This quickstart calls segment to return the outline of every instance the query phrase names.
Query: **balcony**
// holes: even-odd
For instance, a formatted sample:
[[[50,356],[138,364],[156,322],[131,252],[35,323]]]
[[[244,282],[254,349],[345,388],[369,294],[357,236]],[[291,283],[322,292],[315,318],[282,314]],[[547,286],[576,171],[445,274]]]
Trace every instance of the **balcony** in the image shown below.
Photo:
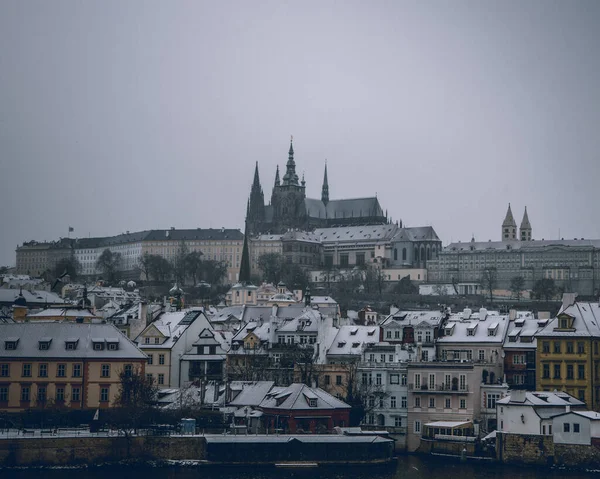
[[[416,388],[413,383],[408,385],[408,390],[414,393],[423,393],[427,394],[436,393],[466,393],[470,391],[467,384],[462,386],[458,385],[436,384],[433,389],[429,388],[428,385],[422,385]]]

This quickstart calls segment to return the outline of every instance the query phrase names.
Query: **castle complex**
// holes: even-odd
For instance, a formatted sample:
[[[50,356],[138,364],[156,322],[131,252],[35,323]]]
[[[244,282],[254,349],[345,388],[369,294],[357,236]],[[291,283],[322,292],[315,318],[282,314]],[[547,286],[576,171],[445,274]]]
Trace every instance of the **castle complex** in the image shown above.
[[[293,146],[291,142],[284,176],[280,180],[279,167],[277,167],[275,180],[269,204],[265,204],[264,195],[259,179],[258,162],[256,164],[253,183],[247,206],[246,225],[247,233],[251,235],[283,233],[290,229],[311,230],[318,228],[346,225],[367,225],[386,224],[388,220],[376,197],[330,200],[327,172],[327,165],[325,169],[321,197],[320,199],[307,198],[305,192],[305,181],[303,177],[300,182],[296,170]]]

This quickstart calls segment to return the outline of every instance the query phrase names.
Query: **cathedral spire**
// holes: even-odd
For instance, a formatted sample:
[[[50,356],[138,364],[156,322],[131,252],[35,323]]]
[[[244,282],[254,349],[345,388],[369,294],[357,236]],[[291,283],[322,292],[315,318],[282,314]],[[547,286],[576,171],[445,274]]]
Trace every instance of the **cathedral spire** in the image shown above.
[[[517,226],[512,213],[511,207],[509,202],[507,213],[504,220],[502,224],[502,233],[501,237],[503,241],[512,240],[517,239]]]
[[[248,202],[246,222],[250,232],[254,233],[256,228],[264,219],[264,196],[260,181],[258,167],[258,162],[256,162],[254,177]]]
[[[323,182],[321,200],[325,206],[328,204],[329,200],[329,189],[328,185],[327,166],[327,161],[325,161],[324,177]]]
[[[286,172],[283,178],[283,186],[298,186],[298,175],[296,174],[294,157],[293,142],[293,136],[290,141],[290,148],[288,154],[288,160],[286,166]]]
[[[525,207],[524,215],[520,227],[520,237],[521,241],[531,241],[532,237],[532,227],[529,220],[527,211],[527,207]]]
[[[276,170],[276,174],[275,179],[274,186],[280,186],[280,178],[279,171],[279,167],[277,164]]]

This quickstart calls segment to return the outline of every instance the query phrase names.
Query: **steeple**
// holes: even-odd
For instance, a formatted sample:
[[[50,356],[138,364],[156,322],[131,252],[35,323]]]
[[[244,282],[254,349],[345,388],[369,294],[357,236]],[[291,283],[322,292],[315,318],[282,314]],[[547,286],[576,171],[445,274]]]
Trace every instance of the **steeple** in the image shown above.
[[[276,170],[276,174],[275,179],[274,186],[280,186],[280,178],[279,171],[279,167],[277,164]]]
[[[244,240],[241,260],[239,276],[239,281],[242,283],[250,283],[250,262],[249,258],[248,235],[248,229],[246,226],[246,230],[244,236]]]
[[[504,220],[502,224],[502,236],[501,234],[502,241],[515,240],[517,239],[517,226],[512,213],[511,207],[509,202],[507,213]]]
[[[529,221],[527,210],[527,207],[525,207],[524,215],[520,227],[520,237],[521,241],[532,241],[532,227]]]
[[[327,167],[327,162],[325,162],[325,166],[323,183],[322,190],[321,200],[325,206],[328,204],[329,200],[329,190],[328,186]]]
[[[290,141],[290,146],[288,154],[288,160],[286,166],[286,172],[283,178],[283,186],[299,186],[298,181],[298,175],[296,174],[294,157],[293,142],[293,136]]]
[[[264,196],[259,177],[258,162],[256,162],[253,182],[247,208],[247,215],[246,222],[251,232],[254,232],[254,226],[258,226],[258,224],[264,220]]]

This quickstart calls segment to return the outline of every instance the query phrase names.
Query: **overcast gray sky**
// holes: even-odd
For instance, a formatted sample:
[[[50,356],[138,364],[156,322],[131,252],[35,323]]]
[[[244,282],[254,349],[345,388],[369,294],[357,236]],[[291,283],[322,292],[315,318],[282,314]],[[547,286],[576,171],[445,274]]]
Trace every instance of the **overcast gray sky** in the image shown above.
[[[276,165],[285,166],[290,134],[294,135],[298,174],[306,173],[307,195],[319,198],[325,158],[328,162],[331,199],[377,194],[384,209],[408,226],[433,225],[443,242],[496,239],[509,201],[518,223],[527,204],[535,238],[577,237],[600,237],[597,201],[600,182],[600,11],[599,1],[316,1],[190,1],[0,1],[0,264],[15,264],[15,247],[27,239],[48,240],[67,235],[68,226],[74,226],[76,236],[97,236],[137,230],[170,227],[242,227],[255,161],[259,162],[265,198],[270,196]]]

